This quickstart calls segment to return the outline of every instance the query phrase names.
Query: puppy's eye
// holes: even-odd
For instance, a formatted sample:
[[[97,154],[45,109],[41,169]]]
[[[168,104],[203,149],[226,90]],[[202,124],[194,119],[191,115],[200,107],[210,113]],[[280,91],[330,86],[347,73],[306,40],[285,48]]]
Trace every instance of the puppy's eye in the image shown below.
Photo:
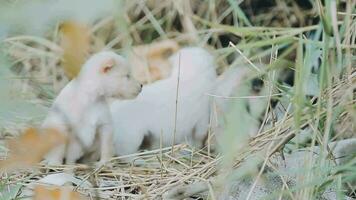
[[[257,93],[259,93],[261,91],[264,84],[262,79],[256,78],[252,80],[252,90]]]
[[[127,73],[126,78],[130,78],[131,77],[129,73],[128,75]]]

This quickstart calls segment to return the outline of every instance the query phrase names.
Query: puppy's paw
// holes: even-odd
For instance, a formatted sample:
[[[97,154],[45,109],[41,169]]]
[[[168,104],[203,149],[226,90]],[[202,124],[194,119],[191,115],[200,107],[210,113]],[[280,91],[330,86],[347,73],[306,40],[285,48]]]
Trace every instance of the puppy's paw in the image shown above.
[[[53,166],[61,165],[63,164],[64,158],[65,146],[63,145],[61,145],[51,150],[48,154],[44,156],[44,160],[43,163],[49,165],[55,165]]]
[[[113,167],[111,162],[107,160],[100,160],[100,161],[95,163],[95,166],[97,169],[102,168],[111,168]]]
[[[62,165],[63,163],[63,159],[59,158],[51,157],[47,157],[42,163],[47,165],[54,166]]]

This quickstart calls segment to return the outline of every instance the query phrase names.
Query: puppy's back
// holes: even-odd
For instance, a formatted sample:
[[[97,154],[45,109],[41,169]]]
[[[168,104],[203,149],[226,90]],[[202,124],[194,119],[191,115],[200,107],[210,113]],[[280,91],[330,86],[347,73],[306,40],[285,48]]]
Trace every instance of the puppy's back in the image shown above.
[[[141,144],[147,136],[151,136],[151,148],[159,147],[160,133],[164,134],[162,140],[164,146],[171,145],[175,121],[176,91],[178,78],[177,76],[179,71],[180,79],[177,118],[177,128],[176,143],[180,143],[189,140],[193,137],[190,133],[196,131],[196,137],[200,134],[204,134],[208,123],[209,109],[209,98],[204,94],[210,89],[215,81],[216,77],[214,57],[207,51],[202,48],[192,47],[180,49],[170,59],[173,69],[172,75],[167,79],[161,80],[143,87],[142,91],[136,99],[127,101],[115,101],[110,105],[115,127],[115,132],[114,136],[115,140],[116,152],[120,156],[138,151]]]
[[[216,75],[215,70],[215,63],[213,55],[209,53],[206,49],[198,47],[187,47],[182,49],[177,52],[171,57],[170,56],[170,61],[173,67],[172,77],[176,77],[179,72],[181,79],[186,79],[202,75],[206,76],[210,78],[215,78]]]

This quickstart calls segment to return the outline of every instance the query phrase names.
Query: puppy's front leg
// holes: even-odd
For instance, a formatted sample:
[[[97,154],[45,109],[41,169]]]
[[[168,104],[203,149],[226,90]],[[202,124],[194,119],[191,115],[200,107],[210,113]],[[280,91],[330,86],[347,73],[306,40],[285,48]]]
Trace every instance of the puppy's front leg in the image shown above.
[[[113,128],[111,124],[107,123],[102,125],[99,133],[100,135],[100,146],[101,154],[99,164],[104,164],[111,159],[111,158],[113,154],[112,150],[113,146]]]
[[[66,164],[71,165],[75,164],[78,159],[84,154],[83,145],[78,142],[76,138],[72,138],[72,139],[68,144],[66,155]]]

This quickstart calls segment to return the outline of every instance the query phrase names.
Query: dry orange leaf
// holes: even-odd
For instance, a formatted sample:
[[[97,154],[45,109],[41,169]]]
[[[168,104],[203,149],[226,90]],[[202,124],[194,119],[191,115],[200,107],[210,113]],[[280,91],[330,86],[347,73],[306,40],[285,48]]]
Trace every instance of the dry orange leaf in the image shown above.
[[[82,200],[87,199],[82,195],[77,192],[72,191],[72,189],[68,187],[48,187],[42,186],[38,185],[40,186],[36,186],[34,190],[34,200]]]
[[[70,21],[62,23],[60,27],[60,31],[62,36],[60,46],[63,48],[62,66],[67,76],[71,79],[77,76],[88,55],[89,51],[90,43],[90,35],[89,28],[82,24]]]
[[[20,137],[12,139],[8,141],[9,153],[10,154],[7,159],[0,162],[0,169],[7,170],[12,170],[21,167],[27,167],[32,166],[40,162],[46,154],[53,148],[58,145],[62,144],[66,142],[66,137],[55,129],[46,129],[41,132],[37,129],[33,128],[28,128]]]
[[[172,67],[169,62],[168,58],[179,49],[178,43],[172,40],[164,40],[159,42],[155,42],[148,45],[142,45],[134,47],[132,52],[129,57],[129,61],[132,67],[133,67],[133,71],[134,77],[142,83],[150,83],[162,79],[167,78],[170,74]]]

